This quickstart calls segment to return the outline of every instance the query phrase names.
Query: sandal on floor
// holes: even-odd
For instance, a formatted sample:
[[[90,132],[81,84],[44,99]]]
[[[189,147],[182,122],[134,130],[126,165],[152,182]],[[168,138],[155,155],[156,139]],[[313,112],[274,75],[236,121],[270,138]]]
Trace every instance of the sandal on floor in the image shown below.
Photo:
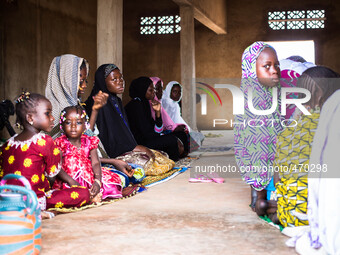
[[[224,181],[224,178],[220,177],[217,173],[209,173],[207,174],[209,178],[210,178],[215,182],[220,184],[224,183],[225,179]]]
[[[214,181],[210,178],[206,176],[202,175],[198,175],[193,178],[189,178],[189,182],[194,183],[207,183],[212,182]]]
[[[129,186],[124,188],[122,191],[122,196],[125,197],[129,197],[135,195],[138,191],[140,187],[141,186],[137,184],[135,185],[129,185]]]

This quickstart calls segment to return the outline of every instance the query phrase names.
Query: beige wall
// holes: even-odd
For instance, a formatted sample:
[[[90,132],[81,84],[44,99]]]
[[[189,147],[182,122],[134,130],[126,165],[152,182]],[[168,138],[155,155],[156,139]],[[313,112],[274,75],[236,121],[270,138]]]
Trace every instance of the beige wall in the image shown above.
[[[196,78],[236,78],[241,76],[241,56],[244,49],[253,42],[259,40],[271,41],[288,40],[314,40],[316,49],[316,63],[328,66],[340,73],[340,50],[338,46],[340,41],[340,36],[338,32],[340,25],[340,2],[333,0],[309,0],[301,1],[289,0],[277,2],[243,0],[237,1],[227,0],[227,35],[218,35],[195,21]],[[90,86],[93,80],[96,62],[96,20],[97,0],[60,0],[56,1],[40,0],[14,0],[13,3],[0,2],[1,11],[1,62],[0,80],[1,86],[0,93],[0,99],[6,98],[13,99],[20,93],[22,87],[36,92],[43,93],[50,63],[55,56],[67,53],[71,53],[84,57],[89,60],[91,66],[89,84]],[[161,77],[166,84],[172,80],[180,80],[180,35],[144,36],[139,34],[139,18],[143,16],[175,14],[179,14],[179,7],[171,0],[124,0],[123,63],[124,75],[128,86],[132,79],[142,75]],[[322,30],[290,31],[273,31],[268,28],[267,21],[267,12],[280,9],[289,10],[302,8],[325,8],[327,17],[326,28]],[[208,97],[208,110],[214,111],[226,119],[232,118],[231,111],[232,102],[229,92],[219,91],[223,97],[223,107],[216,108]],[[200,115],[200,104],[197,104],[197,119],[199,128],[210,128],[212,121],[208,117]],[[127,90],[123,98],[125,103],[129,100]]]
[[[49,67],[54,57],[60,55],[70,53],[86,58],[92,67],[89,80],[89,84],[93,83],[94,72],[96,67],[96,15],[97,2],[94,0],[60,0],[56,1],[40,0],[14,0],[11,4],[6,1],[0,1],[1,17],[0,26],[3,37],[1,51],[3,65],[0,73],[3,74],[0,83],[1,88],[0,93],[0,100],[7,98],[13,100],[20,94],[22,88],[28,89],[29,91],[44,94]],[[7,136],[7,131],[2,133]],[[10,120],[14,121],[14,117]]]
[[[179,34],[171,35],[156,35],[150,36],[144,35],[140,35],[140,29],[139,25],[140,17],[145,16],[170,15],[179,15],[179,6],[170,0],[162,0],[156,1],[148,0],[144,1],[128,0],[124,0],[123,4],[124,8],[123,22],[124,26],[123,39],[123,69],[127,87],[123,96],[123,100],[125,103],[129,101],[128,90],[129,85],[133,79],[142,76],[159,76],[166,84],[173,80],[180,81],[180,38]]]

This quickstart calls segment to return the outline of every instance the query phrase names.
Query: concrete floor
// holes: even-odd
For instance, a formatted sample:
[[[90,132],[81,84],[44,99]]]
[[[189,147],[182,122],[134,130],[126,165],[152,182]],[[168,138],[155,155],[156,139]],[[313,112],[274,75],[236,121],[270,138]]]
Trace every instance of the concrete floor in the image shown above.
[[[42,254],[257,254],[296,254],[294,249],[286,247],[284,243],[287,239],[276,229],[258,218],[248,206],[250,194],[249,186],[245,184],[238,178],[226,178],[225,184],[207,183],[189,183],[190,171],[192,176],[196,166],[213,165],[236,165],[232,152],[217,153],[205,153],[197,160],[193,164],[191,169],[168,182],[152,187],[147,191],[125,200],[112,204],[75,213],[59,215],[53,219],[43,221],[42,240]],[[216,146],[231,143],[230,132],[226,132],[223,137],[205,139],[204,146]]]

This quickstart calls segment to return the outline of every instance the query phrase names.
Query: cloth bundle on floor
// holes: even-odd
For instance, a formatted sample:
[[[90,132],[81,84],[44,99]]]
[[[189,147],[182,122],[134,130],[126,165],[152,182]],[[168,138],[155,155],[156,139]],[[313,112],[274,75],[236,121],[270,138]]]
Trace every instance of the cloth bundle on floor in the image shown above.
[[[155,155],[155,159],[151,159],[145,154],[147,153],[139,152],[128,152],[123,155],[116,158],[119,159],[126,161],[125,162],[136,164],[139,165],[144,168],[145,174],[147,176],[151,176],[160,175],[165,173],[171,170],[175,166],[175,162],[173,160],[169,159],[168,155],[164,152],[156,151],[157,150],[152,150]]]

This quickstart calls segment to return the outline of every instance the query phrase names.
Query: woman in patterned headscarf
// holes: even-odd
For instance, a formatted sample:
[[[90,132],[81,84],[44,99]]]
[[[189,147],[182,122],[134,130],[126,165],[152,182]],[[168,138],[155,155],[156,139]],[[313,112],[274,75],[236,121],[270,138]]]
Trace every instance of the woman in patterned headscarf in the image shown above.
[[[60,133],[59,125],[58,121],[60,113],[65,107],[69,106],[82,105],[81,96],[84,92],[87,86],[87,80],[89,72],[89,65],[86,59],[70,54],[54,57],[49,70],[47,83],[45,91],[45,96],[50,100],[53,107],[52,113],[55,119],[55,126],[50,134],[53,138],[59,137]],[[99,91],[94,97],[95,102],[93,109],[96,113],[106,102],[108,95]],[[90,128],[93,132],[96,117],[95,113],[90,120]]]
[[[83,58],[71,54],[68,54],[55,57],[52,62],[49,70],[47,83],[45,91],[45,96],[50,100],[53,107],[52,113],[55,120],[55,125],[59,128],[59,122],[58,122],[60,113],[65,107],[69,106],[73,106],[77,105],[80,101],[80,95],[84,90],[86,88],[87,78],[89,71],[89,65],[87,61]]]
[[[280,105],[280,102],[272,114],[264,115],[257,115],[251,112],[249,108],[248,101],[249,94],[253,93],[251,98],[254,109],[263,110],[270,109],[272,105],[273,87],[278,87],[280,75],[279,62],[275,50],[270,46],[262,42],[256,42],[245,49],[242,58],[242,76],[241,89],[245,98],[245,114],[240,114],[235,116],[234,125],[234,140],[235,158],[240,170],[241,175],[243,180],[253,188],[258,191],[265,189],[272,179],[273,173],[265,169],[271,166],[275,157],[276,143],[277,135],[282,131],[282,127],[280,123],[281,116],[278,110]],[[256,193],[252,191],[252,201],[251,206],[255,209]]]

